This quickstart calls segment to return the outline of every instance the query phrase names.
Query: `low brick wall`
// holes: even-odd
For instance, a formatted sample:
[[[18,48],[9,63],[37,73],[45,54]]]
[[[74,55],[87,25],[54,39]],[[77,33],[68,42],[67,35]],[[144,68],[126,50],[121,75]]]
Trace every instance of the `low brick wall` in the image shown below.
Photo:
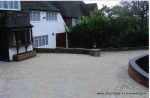
[[[36,51],[31,51],[27,52],[19,54],[14,55],[13,58],[14,61],[21,61],[32,57],[36,56]]]
[[[129,64],[128,72],[129,76],[135,80],[135,81],[144,86],[148,88],[149,88],[149,80],[144,78],[145,77],[143,77],[138,73],[134,70],[136,69],[133,69]]]
[[[49,48],[34,48],[34,50],[38,53],[66,53],[81,54],[90,54],[90,50],[92,49],[80,48],[57,48],[53,49]],[[142,46],[138,47],[129,47],[115,48],[112,47],[108,48],[102,48],[99,50],[104,51],[122,51],[137,50],[148,49],[148,46]]]
[[[149,47],[147,46],[140,46],[136,47],[127,47],[115,48],[111,47],[107,48],[101,48],[102,51],[123,51],[136,50],[149,49]]]
[[[34,50],[38,53],[67,53],[80,54],[90,54],[90,49],[78,48],[57,48],[53,49],[47,48],[34,48]]]
[[[132,78],[137,82],[146,87],[149,87],[149,74],[148,67],[149,66],[148,63],[149,58],[148,60],[148,54],[144,54],[144,55],[136,57],[137,58],[131,59],[130,58],[129,63],[128,72],[129,76]],[[142,64],[141,61],[141,59],[142,60]],[[138,62],[139,60],[140,62]]]

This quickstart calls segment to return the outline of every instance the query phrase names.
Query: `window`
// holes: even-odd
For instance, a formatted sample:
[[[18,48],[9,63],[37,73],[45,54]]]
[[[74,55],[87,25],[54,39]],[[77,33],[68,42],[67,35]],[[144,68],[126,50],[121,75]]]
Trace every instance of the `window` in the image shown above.
[[[46,41],[45,36],[42,36],[42,45],[45,46],[46,45]]]
[[[8,9],[8,1],[3,1],[4,5],[3,3],[4,6],[3,7],[7,9]]]
[[[40,36],[34,37],[34,47],[39,47],[48,45],[48,35],[43,35],[45,36]]]
[[[17,9],[19,7],[17,1],[14,1],[14,8]]]
[[[31,43],[31,41],[30,32],[26,31],[25,32],[25,43]]]
[[[27,41],[26,43],[26,31],[16,31],[15,34],[16,42],[17,46],[26,45]]]
[[[38,37],[39,43],[38,47],[39,46],[43,46],[42,43],[42,38],[40,37]]]
[[[30,14],[30,21],[40,21],[40,11],[31,11]]]
[[[20,1],[0,1],[0,10],[20,10],[21,8],[21,6]]]
[[[39,42],[38,37],[34,37],[34,47],[38,47],[39,43],[37,42]]]
[[[72,18],[72,26],[75,26],[77,22],[77,18]]]
[[[46,20],[57,20],[57,12],[46,12]]]
[[[10,34],[9,32],[9,47],[17,46],[16,45],[16,43],[15,32],[11,32]]]
[[[10,1],[9,5],[8,5],[10,8],[11,9],[15,8],[13,2],[14,1]]]
[[[48,45],[48,36],[46,36],[46,45]]]
[[[31,43],[31,39],[30,32],[26,31],[17,31],[9,33],[9,46],[11,47],[24,45],[29,44]]]

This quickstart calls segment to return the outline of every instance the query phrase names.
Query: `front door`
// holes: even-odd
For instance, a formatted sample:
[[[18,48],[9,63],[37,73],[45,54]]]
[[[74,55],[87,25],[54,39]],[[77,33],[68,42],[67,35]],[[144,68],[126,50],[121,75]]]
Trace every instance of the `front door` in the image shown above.
[[[56,47],[65,47],[66,45],[66,33],[60,33],[56,34]]]

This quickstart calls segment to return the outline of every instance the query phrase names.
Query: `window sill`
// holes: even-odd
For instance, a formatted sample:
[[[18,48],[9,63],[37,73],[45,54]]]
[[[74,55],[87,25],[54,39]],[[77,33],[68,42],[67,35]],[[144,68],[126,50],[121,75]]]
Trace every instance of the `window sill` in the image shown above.
[[[59,20],[46,20],[46,22],[57,22]]]
[[[40,23],[42,21],[29,21],[32,23]]]
[[[43,45],[45,46],[34,47],[37,48],[44,48],[49,46],[47,45]]]
[[[19,8],[2,8],[1,6],[0,10],[10,10],[21,11],[21,10],[20,6]]]

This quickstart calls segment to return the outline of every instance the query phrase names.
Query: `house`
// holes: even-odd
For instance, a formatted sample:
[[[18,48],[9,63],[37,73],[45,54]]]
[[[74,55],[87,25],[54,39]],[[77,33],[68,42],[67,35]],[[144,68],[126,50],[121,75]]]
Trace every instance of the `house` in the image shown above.
[[[90,11],[94,11],[94,10],[98,9],[97,5],[96,3],[86,4],[82,1],[51,1],[49,2],[57,8],[61,10],[61,13],[63,18],[65,22],[68,27],[69,28],[70,28],[76,25],[77,21],[78,18],[82,16],[86,16],[90,14]]]
[[[89,15],[90,11],[92,11],[97,8],[97,5],[95,4],[86,4],[82,1],[41,1],[24,1],[22,2],[23,6],[22,5],[23,10],[29,10],[30,22],[33,26],[32,30],[33,32],[33,36],[34,48],[51,48],[62,47],[66,47],[67,43],[67,39],[66,30],[71,27],[76,25],[77,19],[78,18],[82,16]]]
[[[91,11],[93,11],[97,9],[98,9],[97,4],[95,3],[90,4],[86,4],[82,1],[49,1],[52,5],[61,10],[61,12],[60,12],[67,27],[69,29],[75,26],[77,22],[77,19],[80,17],[89,15]],[[68,44],[67,32],[65,36],[63,33],[59,33],[61,34],[57,34],[56,37],[56,41],[57,45],[55,46],[60,47],[64,46],[60,43],[62,42],[66,42],[66,49],[69,45],[68,46],[69,42]]]
[[[27,13],[21,11],[21,2],[19,1],[0,1],[0,61],[9,61],[14,60],[14,56],[17,56],[21,54],[25,54],[33,51],[32,40],[32,26],[29,22]]]
[[[33,52],[33,47],[38,48],[48,48],[65,47],[67,43],[66,39],[67,39],[66,35],[66,31],[67,27],[71,27],[75,25],[76,23],[77,18],[83,16],[88,15],[90,11],[92,11],[98,7],[94,4],[84,4],[84,2],[80,1],[42,1],[44,2],[36,1],[19,1],[13,0],[15,1],[0,1],[0,60],[6,61],[10,61],[16,59],[17,56],[21,55],[25,58],[28,53],[29,57],[33,57],[29,54]]]
[[[63,33],[65,33],[65,23],[60,13],[60,10],[58,9],[50,3],[46,1],[40,2],[42,1],[24,1],[22,2],[23,6],[22,5],[23,10],[29,10],[30,24],[34,25],[33,26],[32,30],[33,32],[33,36],[34,48],[56,48],[56,34]]]

